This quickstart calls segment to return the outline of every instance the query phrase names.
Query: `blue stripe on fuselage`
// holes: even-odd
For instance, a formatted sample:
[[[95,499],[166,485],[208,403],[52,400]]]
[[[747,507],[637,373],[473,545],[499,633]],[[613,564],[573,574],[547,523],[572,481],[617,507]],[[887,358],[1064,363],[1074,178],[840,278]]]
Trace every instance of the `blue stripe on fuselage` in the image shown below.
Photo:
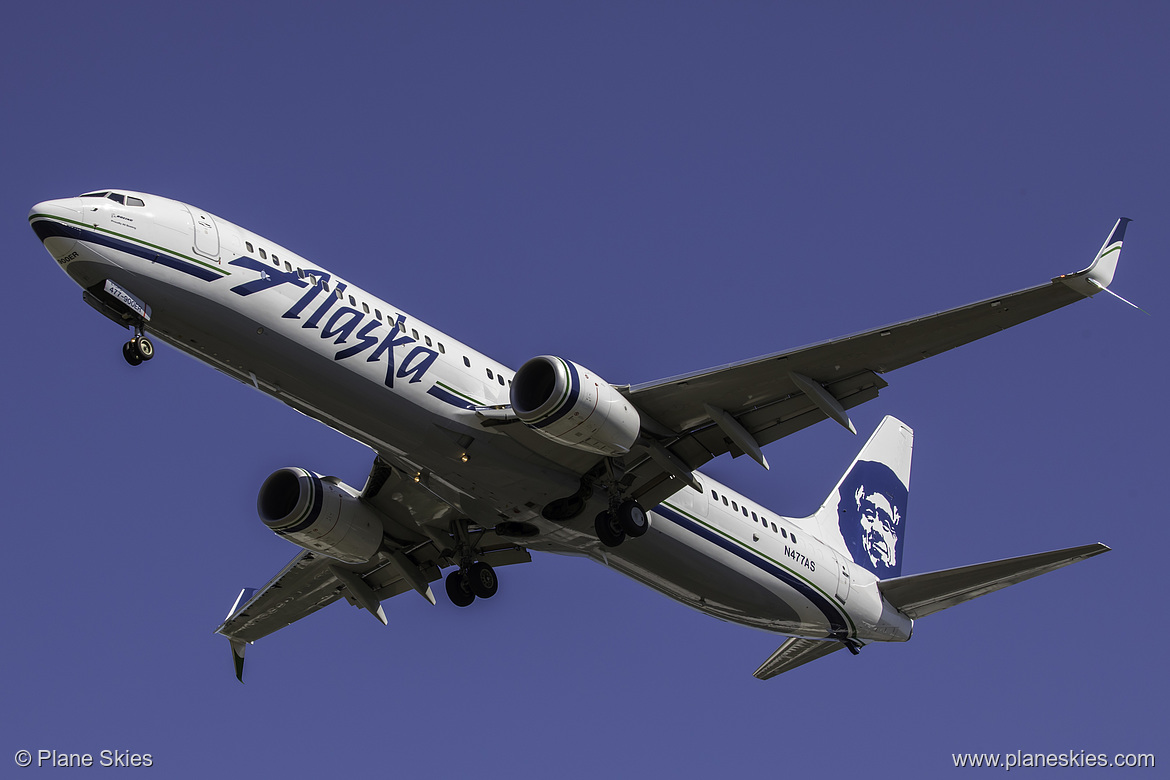
[[[663,505],[659,505],[653,511],[683,528],[714,544],[775,577],[798,592],[818,609],[824,616],[832,629],[831,636],[837,639],[848,638],[851,633],[841,610],[811,585],[790,572],[705,526]]]
[[[460,408],[470,410],[474,410],[476,405],[445,390],[435,385],[428,390],[428,394],[447,403]]]
[[[42,218],[33,223],[32,227],[37,236],[43,241],[48,237],[59,236],[104,246],[166,266],[206,281],[214,281],[228,274],[201,266],[149,247],[145,247],[98,232],[72,225],[61,223],[51,219]]]

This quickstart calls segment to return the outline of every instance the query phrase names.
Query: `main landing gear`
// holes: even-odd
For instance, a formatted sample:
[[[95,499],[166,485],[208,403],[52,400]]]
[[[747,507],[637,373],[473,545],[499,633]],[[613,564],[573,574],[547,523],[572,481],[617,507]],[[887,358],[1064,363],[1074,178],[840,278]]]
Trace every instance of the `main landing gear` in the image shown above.
[[[598,514],[595,520],[595,530],[600,541],[607,547],[617,547],[628,537],[635,538],[644,535],[649,528],[649,521],[645,511],[637,501],[629,499],[619,503],[616,507]]]
[[[446,577],[445,584],[447,594],[452,603],[459,607],[466,607],[473,603],[476,598],[487,599],[495,595],[498,589],[498,579],[493,568],[485,562],[476,560],[476,546],[471,537],[466,520],[452,521],[452,533],[456,541],[455,556],[459,562],[459,568]]]
[[[473,603],[476,598],[486,599],[492,597],[498,591],[498,579],[492,567],[483,561],[474,563],[466,569],[461,568],[449,574],[444,582],[448,596],[455,606],[466,607]]]
[[[634,499],[624,498],[621,487],[616,477],[612,459],[607,459],[605,464],[608,478],[606,488],[609,495],[609,510],[597,514],[594,525],[598,538],[606,547],[617,547],[628,537],[635,538],[643,536],[649,530],[649,519],[643,507]]]
[[[122,349],[124,358],[130,365],[135,366],[151,359],[154,355],[154,348],[152,342],[139,331],[132,339],[124,344]]]

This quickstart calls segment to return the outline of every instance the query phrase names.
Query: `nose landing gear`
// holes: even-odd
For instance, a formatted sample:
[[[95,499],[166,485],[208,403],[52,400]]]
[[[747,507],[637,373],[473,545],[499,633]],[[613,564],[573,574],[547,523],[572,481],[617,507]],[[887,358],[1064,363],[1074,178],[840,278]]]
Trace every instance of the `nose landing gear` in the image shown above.
[[[141,329],[137,329],[136,336],[124,344],[122,350],[124,358],[130,365],[135,366],[151,359],[154,355],[154,348],[152,343],[146,336],[142,334]]]
[[[154,357],[154,348],[152,342],[144,335],[144,328],[151,319],[151,307],[120,285],[109,279],[105,280],[86,289],[83,293],[83,300],[112,321],[123,327],[133,327],[134,337],[123,345],[123,356],[129,365],[136,366]]]

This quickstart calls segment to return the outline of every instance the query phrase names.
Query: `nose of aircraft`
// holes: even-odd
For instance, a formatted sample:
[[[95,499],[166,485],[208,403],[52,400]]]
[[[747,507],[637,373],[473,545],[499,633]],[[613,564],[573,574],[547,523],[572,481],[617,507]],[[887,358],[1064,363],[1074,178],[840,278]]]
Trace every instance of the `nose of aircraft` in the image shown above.
[[[76,225],[80,222],[81,212],[79,197],[44,201],[33,206],[29,214],[30,225],[38,237],[45,245],[47,250],[58,260],[72,251],[77,236]]]
[[[76,220],[81,214],[80,198],[75,198],[47,200],[36,204],[31,208],[29,215],[30,220],[39,215]]]

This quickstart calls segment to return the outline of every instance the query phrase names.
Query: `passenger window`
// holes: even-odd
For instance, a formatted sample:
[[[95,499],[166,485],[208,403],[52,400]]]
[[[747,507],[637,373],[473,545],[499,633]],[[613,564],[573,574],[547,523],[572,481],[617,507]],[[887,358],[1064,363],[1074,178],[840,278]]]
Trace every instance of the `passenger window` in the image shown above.
[[[245,242],[246,247],[248,252],[250,253],[254,252],[254,248],[251,242]]]
[[[444,346],[440,341],[437,346],[438,346],[438,349],[441,354],[445,354],[445,350]]]
[[[463,361],[466,367],[471,367],[471,363],[468,357],[464,356]]]
[[[758,518],[755,512],[751,512],[751,517],[754,522],[758,522]]]
[[[711,497],[717,500],[718,500],[718,495],[716,491],[712,489],[711,493]]]
[[[363,301],[362,306],[364,313],[369,314],[370,312],[370,308],[367,303],[366,305]]]
[[[729,501],[727,497],[726,496],[722,496],[722,501],[725,506],[729,505]]]
[[[787,533],[783,527],[780,528],[780,533],[781,533],[783,537],[787,539]]]
[[[771,527],[774,533],[775,531],[776,533],[777,529],[776,524],[772,522]]]
[[[375,309],[374,311],[375,315],[375,318],[379,320],[379,322],[382,318],[382,315],[379,309]]]
[[[791,540],[795,545],[797,542],[796,538],[794,534],[791,535],[791,536]]]
[[[430,337],[428,336],[424,336],[424,339],[426,346],[430,347],[432,346],[432,342]]]
[[[267,260],[268,256],[265,250],[266,249],[260,248],[259,250],[259,254],[261,258]]]
[[[498,383],[502,386],[506,385],[505,384],[505,379],[503,375],[498,375],[497,377]]]
[[[734,511],[738,511],[739,508],[734,500],[730,503]]]
[[[335,290],[335,294],[338,300],[343,300],[343,291],[342,293],[343,288],[339,285]]]
[[[743,509],[742,510],[743,516],[748,517],[749,513],[749,512],[746,506],[741,508]]]
[[[284,265],[285,265],[286,272],[292,273],[293,269],[290,262],[286,261],[285,261]]]
[[[349,298],[349,303],[351,307],[356,307],[357,304],[355,299],[354,296],[350,295]]]
[[[412,329],[411,334],[413,339],[416,341],[419,339],[419,334],[417,330],[416,329]]]
[[[486,368],[486,373],[489,379],[493,379],[494,377],[492,370],[490,368]]]
[[[297,274],[300,279],[305,279],[305,275],[304,270],[298,267],[297,270]]]
[[[274,265],[275,266],[279,268],[280,263],[279,262],[278,258],[275,254],[273,255],[272,256],[272,261]]]

